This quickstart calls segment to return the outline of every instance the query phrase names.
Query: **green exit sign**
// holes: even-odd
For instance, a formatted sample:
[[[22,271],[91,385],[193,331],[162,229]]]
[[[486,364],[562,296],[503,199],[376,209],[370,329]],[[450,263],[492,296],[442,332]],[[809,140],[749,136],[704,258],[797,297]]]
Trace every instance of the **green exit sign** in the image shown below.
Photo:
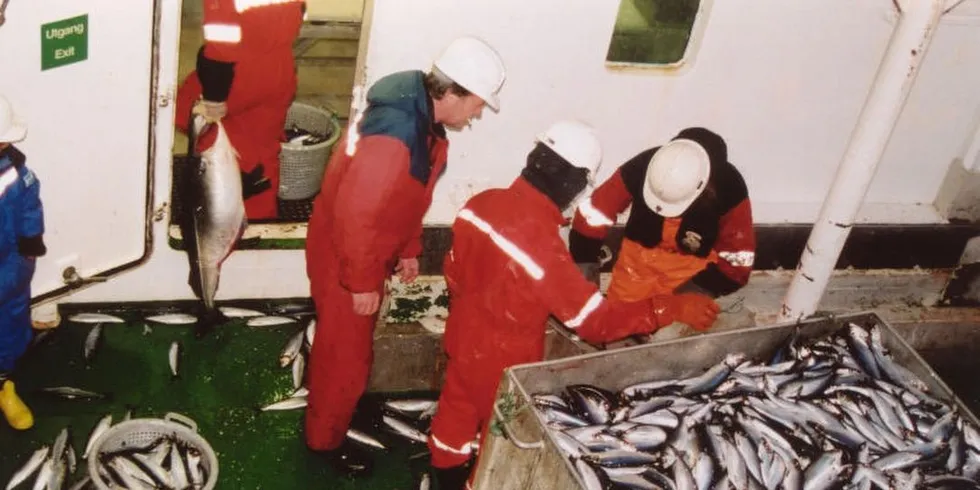
[[[86,60],[88,52],[88,14],[41,25],[41,69],[45,70],[81,61]]]

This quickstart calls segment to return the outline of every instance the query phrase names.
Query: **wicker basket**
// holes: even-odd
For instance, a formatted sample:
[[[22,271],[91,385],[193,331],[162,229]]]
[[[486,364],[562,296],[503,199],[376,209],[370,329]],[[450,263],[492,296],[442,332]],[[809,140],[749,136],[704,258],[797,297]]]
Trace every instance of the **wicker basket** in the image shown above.
[[[192,420],[177,413],[167,413],[162,419],[150,418],[127,420],[111,427],[95,441],[87,462],[88,472],[94,486],[100,490],[111,490],[99,475],[100,454],[122,449],[145,446],[164,436],[171,437],[198,450],[202,455],[201,461],[208,477],[202,490],[214,490],[218,475],[218,463],[216,455],[209,443],[197,433],[197,424]]]
[[[280,178],[278,197],[284,200],[298,200],[310,198],[318,192],[330,152],[340,136],[341,130],[337,117],[333,113],[318,107],[294,101],[288,112],[285,127],[289,128],[294,126],[316,134],[326,136],[327,140],[313,145],[305,146],[282,144],[280,155]]]

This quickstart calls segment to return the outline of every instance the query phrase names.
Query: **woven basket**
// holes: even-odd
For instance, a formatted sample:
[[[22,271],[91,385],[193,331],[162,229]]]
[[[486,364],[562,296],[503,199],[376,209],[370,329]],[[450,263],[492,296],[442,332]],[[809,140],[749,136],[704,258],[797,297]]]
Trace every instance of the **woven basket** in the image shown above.
[[[305,146],[281,144],[278,198],[285,200],[298,200],[310,198],[319,191],[324,171],[332,149],[340,136],[341,130],[338,119],[333,113],[318,107],[298,102],[294,102],[288,111],[285,128],[297,127],[318,135],[324,135],[328,138],[321,143]]]
[[[95,441],[87,462],[89,475],[96,488],[100,490],[110,490],[99,474],[99,454],[128,448],[143,447],[166,435],[198,450],[201,454],[202,464],[208,475],[203,490],[214,490],[218,475],[218,462],[215,452],[206,440],[197,433],[197,424],[192,420],[177,413],[167,413],[163,419],[149,418],[127,420],[111,427]]]

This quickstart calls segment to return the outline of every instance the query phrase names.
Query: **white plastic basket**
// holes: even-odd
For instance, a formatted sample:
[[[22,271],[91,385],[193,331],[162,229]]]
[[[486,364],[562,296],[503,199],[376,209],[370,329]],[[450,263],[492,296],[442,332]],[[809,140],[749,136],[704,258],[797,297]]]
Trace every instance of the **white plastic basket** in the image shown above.
[[[197,433],[197,423],[183,415],[168,412],[162,419],[153,418],[133,419],[114,425],[95,441],[87,462],[89,475],[96,488],[100,490],[110,490],[99,474],[100,454],[135,447],[143,447],[163,437],[170,437],[199,451],[202,457],[200,462],[208,475],[203,490],[213,490],[216,484],[218,475],[218,463],[216,455],[209,443]]]
[[[281,144],[278,198],[285,200],[296,200],[309,198],[319,191],[326,165],[333,147],[340,137],[341,129],[336,116],[327,110],[304,103],[294,102],[287,113],[285,128],[294,126],[317,134],[326,135],[326,140],[316,144],[305,146]]]

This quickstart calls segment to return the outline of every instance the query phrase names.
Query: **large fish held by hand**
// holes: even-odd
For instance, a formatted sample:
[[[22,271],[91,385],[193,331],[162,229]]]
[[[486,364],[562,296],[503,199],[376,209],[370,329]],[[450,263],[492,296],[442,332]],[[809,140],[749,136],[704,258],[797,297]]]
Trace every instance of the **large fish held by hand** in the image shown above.
[[[192,121],[187,164],[179,187],[184,211],[180,219],[180,228],[185,249],[188,255],[190,272],[189,283],[196,296],[204,303],[194,332],[201,338],[226,319],[215,306],[215,296],[218,288],[221,267],[225,259],[231,254],[247,225],[238,155],[220,121],[214,124],[205,124],[203,117],[197,116]],[[197,143],[198,137],[205,131],[217,131],[215,142],[198,156]]]

